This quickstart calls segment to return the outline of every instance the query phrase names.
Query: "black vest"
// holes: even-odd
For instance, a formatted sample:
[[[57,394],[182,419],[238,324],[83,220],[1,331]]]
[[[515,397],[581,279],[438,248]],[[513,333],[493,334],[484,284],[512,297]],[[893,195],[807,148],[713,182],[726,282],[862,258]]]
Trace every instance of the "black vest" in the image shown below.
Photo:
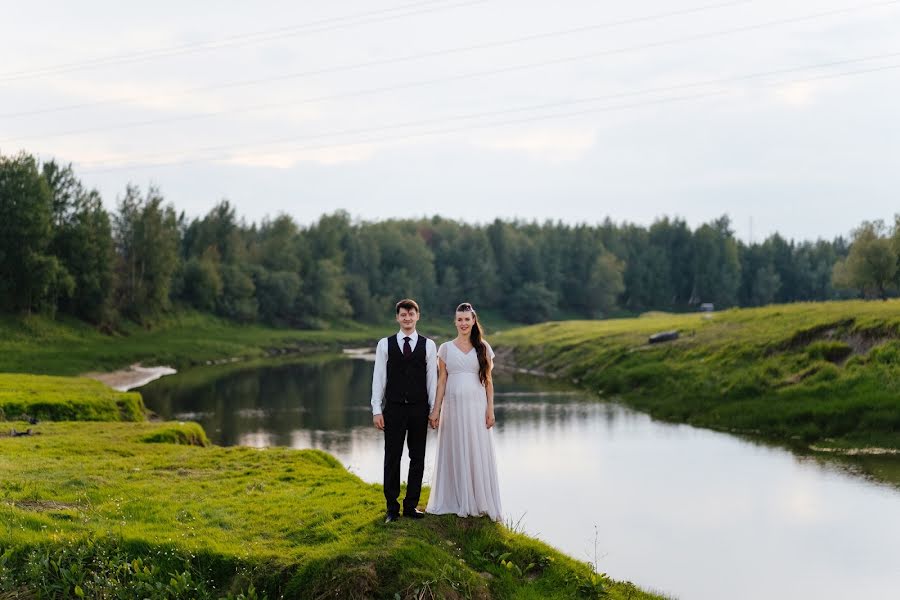
[[[385,403],[414,404],[428,402],[427,381],[426,338],[420,334],[418,341],[409,358],[404,357],[396,335],[392,335],[388,339],[387,379],[385,389]]]

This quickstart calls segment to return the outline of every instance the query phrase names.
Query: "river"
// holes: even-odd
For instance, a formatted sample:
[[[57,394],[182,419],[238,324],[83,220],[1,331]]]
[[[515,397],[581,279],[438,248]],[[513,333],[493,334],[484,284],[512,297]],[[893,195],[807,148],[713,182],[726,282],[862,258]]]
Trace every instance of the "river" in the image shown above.
[[[687,600],[895,598],[900,590],[900,490],[870,481],[832,461],[796,455],[787,450],[712,431],[656,421],[642,413],[546,382],[497,378],[495,443],[497,449],[503,505],[507,523],[582,560],[593,562],[610,576]],[[382,482],[382,435],[372,427],[369,403],[372,369],[371,362],[333,356],[263,364],[197,368],[141,387],[147,406],[165,418],[201,422],[213,442],[222,445],[315,447],[332,453],[364,481]],[[424,483],[430,481],[436,438],[430,431]]]

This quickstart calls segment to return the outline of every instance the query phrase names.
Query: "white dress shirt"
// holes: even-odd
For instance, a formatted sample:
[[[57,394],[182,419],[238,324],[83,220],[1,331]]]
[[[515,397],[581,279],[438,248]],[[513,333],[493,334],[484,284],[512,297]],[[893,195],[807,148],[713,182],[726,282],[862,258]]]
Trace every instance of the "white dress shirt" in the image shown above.
[[[388,346],[388,338],[382,338],[378,343],[376,348],[371,401],[373,416],[382,414],[387,376]],[[437,352],[435,341],[426,339],[426,383],[429,408],[434,408],[437,380],[437,366],[436,362]],[[410,347],[415,350],[419,337],[416,331],[408,335],[401,330],[396,336],[399,345],[402,351],[405,336],[410,338]]]

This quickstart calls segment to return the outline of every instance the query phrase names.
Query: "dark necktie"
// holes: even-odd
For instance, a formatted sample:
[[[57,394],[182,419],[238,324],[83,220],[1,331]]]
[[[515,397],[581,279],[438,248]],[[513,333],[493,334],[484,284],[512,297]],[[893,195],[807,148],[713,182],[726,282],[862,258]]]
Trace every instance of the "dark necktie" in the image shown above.
[[[411,337],[404,337],[403,355],[405,359],[406,358],[410,357],[412,353],[412,350],[410,344]]]

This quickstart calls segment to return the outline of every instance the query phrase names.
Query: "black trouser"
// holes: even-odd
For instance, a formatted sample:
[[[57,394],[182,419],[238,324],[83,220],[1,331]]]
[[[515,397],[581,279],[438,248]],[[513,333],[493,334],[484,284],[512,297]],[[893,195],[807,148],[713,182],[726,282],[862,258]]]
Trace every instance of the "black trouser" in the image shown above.
[[[429,407],[427,402],[412,404],[393,403],[387,402],[383,411],[385,427],[384,432],[385,446],[384,469],[384,492],[388,513],[398,514],[400,510],[398,499],[400,492],[400,469],[404,440],[407,444],[410,461],[406,494],[403,504],[404,512],[412,512],[418,504],[421,492],[427,434]]]

